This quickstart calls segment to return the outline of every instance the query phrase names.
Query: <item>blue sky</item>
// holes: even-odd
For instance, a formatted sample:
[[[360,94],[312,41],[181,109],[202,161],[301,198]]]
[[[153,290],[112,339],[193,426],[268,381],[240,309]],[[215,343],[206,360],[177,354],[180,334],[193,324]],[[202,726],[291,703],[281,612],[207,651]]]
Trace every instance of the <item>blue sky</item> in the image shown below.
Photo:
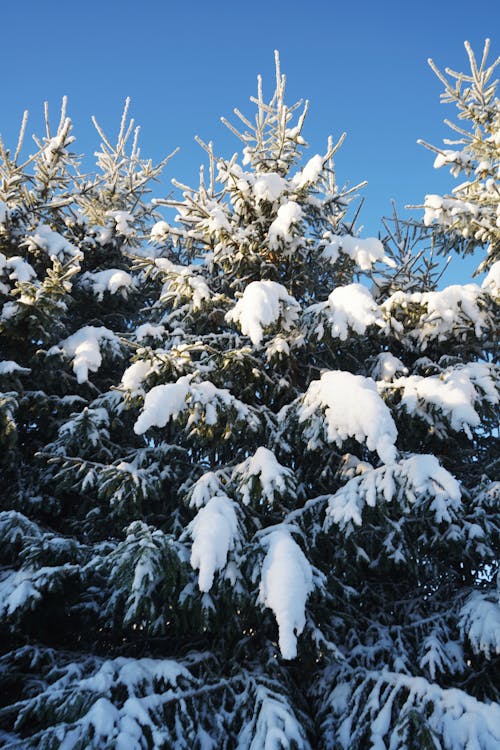
[[[79,152],[92,153],[99,144],[89,119],[94,113],[107,132],[116,132],[124,98],[132,97],[132,114],[142,128],[142,153],[156,160],[180,145],[180,152],[170,163],[158,193],[167,191],[172,177],[194,185],[203,154],[193,141],[194,134],[214,141],[216,153],[229,157],[240,145],[220,122],[220,115],[230,116],[234,106],[252,114],[249,96],[255,93],[257,72],[263,74],[265,92],[272,94],[274,70],[273,50],[278,48],[287,81],[289,103],[303,97],[310,100],[310,112],[305,131],[311,154],[324,151],[327,135],[347,131],[348,137],[337,160],[338,180],[352,184],[368,179],[361,222],[365,227],[364,235],[378,233],[381,216],[391,214],[391,199],[396,200],[402,216],[409,216],[403,205],[421,203],[426,193],[449,191],[454,182],[449,173],[432,169],[433,155],[415,143],[419,137],[438,145],[447,132],[442,119],[455,115],[451,106],[439,104],[441,85],[425,62],[430,55],[439,66],[465,70],[467,63],[463,42],[467,38],[479,53],[487,36],[492,38],[492,54],[500,54],[500,4],[492,0],[472,4],[463,0],[343,2],[294,2],[251,1],[171,2],[167,0],[59,2],[53,0],[2,3],[0,134],[14,146],[23,109],[31,111],[28,132],[41,132],[43,100],[48,100],[56,120],[61,95],[67,94]],[[466,280],[471,264],[459,265],[452,280]]]

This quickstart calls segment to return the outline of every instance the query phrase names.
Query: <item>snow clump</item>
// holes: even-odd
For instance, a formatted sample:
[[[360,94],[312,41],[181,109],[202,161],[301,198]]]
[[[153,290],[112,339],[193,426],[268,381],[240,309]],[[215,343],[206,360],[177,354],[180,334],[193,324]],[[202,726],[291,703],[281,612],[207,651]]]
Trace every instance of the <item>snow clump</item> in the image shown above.
[[[264,542],[268,547],[262,568],[259,596],[260,602],[273,611],[278,625],[279,635],[279,645],[282,657],[289,660],[297,657],[297,635],[301,634],[305,625],[305,606],[307,598],[313,587],[313,578],[311,566],[301,549],[287,530],[280,529],[272,532],[265,537]]]
[[[287,331],[298,317],[299,305],[295,299],[289,294],[284,286],[274,281],[266,280],[264,281],[255,281],[248,284],[242,296],[235,305],[226,315],[226,321],[239,323],[243,334],[249,336],[254,346],[260,346],[264,333],[264,329],[281,320],[282,327]]]

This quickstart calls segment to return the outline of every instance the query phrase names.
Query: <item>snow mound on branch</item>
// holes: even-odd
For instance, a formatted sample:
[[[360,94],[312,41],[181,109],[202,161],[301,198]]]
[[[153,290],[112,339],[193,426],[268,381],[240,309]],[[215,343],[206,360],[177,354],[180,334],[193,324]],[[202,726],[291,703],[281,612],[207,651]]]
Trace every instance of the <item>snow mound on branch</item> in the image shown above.
[[[381,380],[388,382],[399,372],[406,374],[408,371],[402,361],[389,352],[382,352],[376,357],[376,361],[370,374],[374,380]]]
[[[383,463],[393,463],[396,459],[395,442],[397,438],[397,430],[389,409],[379,395],[376,384],[372,379],[342,371],[329,371],[322,374],[320,380],[312,381],[303,397],[298,410],[299,422],[312,421],[304,433],[309,439],[308,447],[312,450],[320,446],[320,430],[325,431],[328,442],[334,442],[340,447],[347,438],[354,438],[361,443],[365,442],[369,450],[376,451]],[[324,412],[324,418],[318,421],[317,411]]]
[[[218,495],[211,498],[205,506],[201,508],[196,516],[189,525],[189,529],[193,542],[190,562],[193,569],[199,571],[198,583],[200,591],[208,592],[212,586],[215,573],[225,567],[229,551],[233,549],[238,535],[238,522],[234,502],[225,495]]]
[[[128,237],[134,234],[134,229],[129,225],[134,222],[134,218],[132,214],[126,211],[114,210],[116,211],[107,211],[106,215],[112,218],[115,222],[116,234]]]
[[[411,305],[419,305],[426,308],[426,312],[421,315],[411,335],[420,341],[424,350],[428,339],[446,340],[451,332],[460,325],[460,321],[464,318],[473,323],[476,337],[480,337],[487,324],[486,314],[479,305],[479,300],[482,296],[482,289],[474,283],[465,285],[452,285],[440,291],[406,293],[402,291],[397,291],[384,302],[381,307],[383,311],[389,319],[395,309],[400,308],[406,309]]]
[[[470,363],[460,367],[453,368],[438,375],[426,377],[417,376],[401,377],[388,384],[387,388],[402,389],[401,405],[410,414],[415,414],[429,421],[426,415],[425,405],[429,404],[438,409],[448,420],[453,430],[465,432],[470,439],[471,435],[470,427],[480,427],[481,419],[474,407],[477,401],[485,400],[493,406],[497,406],[500,400],[498,389],[498,376],[493,366],[487,363]]]
[[[6,221],[8,214],[8,207],[6,203],[2,201],[0,201],[0,224],[4,224]]]
[[[278,200],[286,189],[286,182],[279,174],[272,172],[267,173],[257,173],[253,188],[253,193],[258,204],[262,201],[267,201],[272,203]]]
[[[188,495],[190,507],[200,508],[208,504],[209,500],[217,495],[224,494],[221,482],[218,476],[215,472],[210,471],[205,473],[189,488]]]
[[[180,413],[188,409],[192,404],[199,405],[205,408],[204,421],[206,425],[213,425],[217,423],[217,405],[227,409],[232,408],[236,410],[237,418],[249,420],[249,409],[244,403],[233,397],[227,389],[220,389],[209,381],[191,383],[192,376],[183,376],[174,383],[158,385],[152,388],[145,396],[143,411],[134,425],[134,432],[141,435],[153,426],[162,428],[172,419],[176,419]],[[196,421],[201,414],[193,414],[192,421]]]
[[[245,505],[250,504],[250,483],[252,478],[258,478],[261,486],[261,499],[266,501],[272,506],[275,494],[283,494],[286,490],[286,479],[290,480],[293,476],[292,472],[278,462],[273,452],[261,445],[254,454],[236,467],[233,476],[240,480],[240,491],[242,495],[242,500]]]
[[[23,282],[27,282],[36,277],[36,273],[32,266],[20,256],[13,256],[8,258],[2,253],[0,253],[0,274],[8,274],[8,278],[12,281],[23,283]],[[0,290],[7,294],[9,290],[5,285],[0,283]]]
[[[363,336],[369,326],[376,324],[383,328],[384,324],[380,310],[368,289],[360,284],[354,283],[349,285],[336,287],[329,296],[327,302],[312,306],[308,311],[313,312],[325,312],[332,336],[345,342],[351,330]],[[323,328],[321,323],[316,330],[321,339]]]
[[[137,341],[141,341],[149,337],[155,339],[162,339],[165,333],[165,327],[162,325],[155,325],[148,323],[146,323],[139,326],[135,331],[135,337]]]
[[[48,355],[58,353],[62,350],[67,357],[73,360],[72,366],[79,384],[88,381],[89,372],[96,372],[102,364],[101,347],[105,341],[116,353],[120,348],[119,340],[115,333],[105,327],[85,326],[49,350]]]
[[[460,504],[461,498],[460,486],[453,476],[442,467],[434,455],[415,455],[398,463],[371,470],[350,480],[329,499],[326,524],[327,529],[333,522],[343,528],[348,524],[362,525],[362,513],[365,506],[375,507],[378,501],[390,502],[397,501],[405,508],[409,505],[418,504],[430,499],[430,509],[434,512],[436,523],[451,523]]]
[[[495,298],[500,298],[500,261],[498,261],[492,265],[488,273],[484,279],[481,286],[482,290],[486,292]]]
[[[295,299],[289,294],[283,285],[273,281],[252,281],[245,289],[243,295],[232,309],[225,316],[227,322],[235,322],[239,323],[242,333],[249,336],[252,342],[256,346],[260,345],[264,334],[264,329],[280,320],[284,329],[288,331],[298,316],[299,305]]]
[[[122,375],[121,384],[122,387],[135,393],[141,390],[141,385],[153,369],[152,364],[148,359],[141,360],[135,362],[126,369]]]
[[[81,280],[82,287],[89,288],[99,301],[103,301],[103,296],[106,291],[113,295],[119,292],[125,299],[127,296],[127,292],[135,286],[134,278],[127,272],[120,269],[108,269],[97,272],[87,272],[82,275]]]
[[[461,611],[460,626],[463,635],[468,637],[475,654],[483,652],[488,660],[491,654],[500,654],[500,609],[499,602],[488,599],[484,592],[475,591],[467,600]]]
[[[277,530],[267,535],[264,541],[268,546],[262,569],[259,597],[260,602],[273,611],[278,625],[279,633],[279,645],[282,657],[286,659],[294,659],[297,655],[297,635],[301,634],[305,625],[305,606],[307,598],[313,587],[313,578],[311,566],[301,549],[287,530]]]
[[[323,168],[323,157],[317,154],[307,161],[307,163],[302,170],[297,173],[291,180],[291,186],[299,190],[309,185],[316,183],[320,175]]]
[[[394,267],[394,262],[386,256],[384,247],[381,241],[375,238],[369,238],[363,239],[349,235],[333,235],[328,238],[328,242],[323,245],[322,257],[333,265],[337,260],[341,252],[349,256],[362,271],[369,271],[376,262],[380,261],[391,267]]]
[[[302,210],[299,204],[293,201],[289,201],[279,207],[276,218],[272,223],[269,229],[269,245],[272,251],[279,249],[280,242],[286,243],[292,241],[291,229],[292,225],[298,223],[302,217]]]
[[[32,235],[26,237],[25,243],[29,250],[33,251],[37,249],[43,250],[51,257],[56,257],[62,264],[69,259],[79,260],[83,259],[83,254],[78,248],[67,240],[62,235],[55,231],[51,230],[49,226],[45,224],[39,224],[37,228]]]
[[[31,369],[22,366],[12,360],[0,360],[0,375],[6,375],[14,373],[30,373]]]

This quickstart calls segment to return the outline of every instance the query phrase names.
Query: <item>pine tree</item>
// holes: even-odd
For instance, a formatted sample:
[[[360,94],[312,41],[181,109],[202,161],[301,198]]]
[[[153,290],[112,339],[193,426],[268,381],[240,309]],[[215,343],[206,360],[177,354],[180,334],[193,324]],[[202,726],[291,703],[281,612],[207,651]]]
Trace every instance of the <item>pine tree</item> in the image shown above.
[[[216,158],[212,144],[201,143],[209,158],[196,189],[178,183],[180,198],[154,201],[176,211],[175,221],[157,220],[142,195],[145,184],[159,172],[124,152],[125,124],[115,150],[105,138],[104,180],[65,177],[55,191],[52,213],[42,222],[75,248],[68,267],[62,264],[53,288],[65,295],[20,358],[9,294],[24,299],[21,280],[7,288],[3,314],[12,356],[22,369],[5,364],[10,374],[34,387],[42,376],[48,384],[30,412],[21,382],[12,383],[2,436],[10,447],[9,488],[0,522],[4,563],[0,586],[6,648],[0,662],[5,689],[0,719],[5,747],[72,748],[296,748],[497,748],[500,714],[497,674],[500,645],[500,605],[496,584],[500,497],[497,413],[499,398],[496,331],[500,286],[496,263],[483,283],[438,289],[433,263],[409,252],[417,239],[396,224],[386,239],[362,238],[348,212],[357,189],[338,186],[332,159],[341,142],[329,141],[325,154],[304,159],[306,106],[285,104],[285,82],[276,59],[276,91],[268,103],[259,83],[254,121],[235,109],[242,130],[226,122],[243,145],[242,157]],[[20,246],[29,252],[48,198],[39,199],[34,220],[14,234],[10,224],[18,206],[33,205],[16,186],[14,196],[3,192],[6,262]],[[124,300],[111,280],[118,271],[128,275]],[[17,161],[4,156],[5,184]],[[150,222],[150,248],[140,243]],[[23,184],[33,184],[22,166]],[[66,222],[68,214],[89,218]]]
[[[440,149],[421,141],[426,146],[437,153],[434,165],[437,169],[447,165],[455,178],[466,178],[447,196],[429,195],[425,196],[425,213],[424,220],[427,225],[435,223],[444,231],[441,237],[445,253],[450,246],[465,254],[473,252],[478,245],[487,246],[487,252],[479,267],[478,271],[485,271],[500,259],[500,191],[498,185],[500,169],[500,106],[497,94],[497,81],[491,80],[500,61],[500,57],[488,65],[490,42],[489,38],[485,43],[480,63],[476,59],[469,43],[465,43],[471,70],[466,74],[457,72],[448,68],[442,73],[430,58],[429,64],[444,85],[443,103],[454,103],[458,110],[458,123],[446,120],[446,124],[454,131],[455,139],[445,139],[445,144],[455,148]]]

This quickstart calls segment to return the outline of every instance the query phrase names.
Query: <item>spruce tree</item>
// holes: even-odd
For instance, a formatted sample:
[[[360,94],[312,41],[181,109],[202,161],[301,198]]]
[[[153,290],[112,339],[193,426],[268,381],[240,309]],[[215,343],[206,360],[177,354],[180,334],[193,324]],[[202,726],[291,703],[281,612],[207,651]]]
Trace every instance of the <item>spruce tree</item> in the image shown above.
[[[103,135],[102,178],[89,179],[60,166],[51,198],[27,199],[36,178],[4,152],[4,186],[17,168],[23,178],[1,194],[5,268],[11,269],[15,251],[33,268],[30,346],[16,345],[18,307],[27,293],[18,277],[5,290],[6,362],[11,382],[3,431],[9,475],[0,522],[3,562],[0,592],[5,647],[1,662],[4,706],[0,711],[4,746],[43,748],[239,748],[492,748],[500,742],[497,668],[500,649],[500,607],[496,582],[499,526],[497,321],[500,289],[499,266],[494,263],[484,283],[438,289],[433,264],[409,250],[434,229],[417,236],[395,224],[386,240],[359,236],[350,204],[358,189],[338,186],[332,159],[341,142],[328,141],[326,153],[304,158],[306,105],[285,105],[285,82],[276,59],[276,92],[265,101],[260,78],[253,121],[235,109],[240,126],[225,122],[242,144],[242,157],[217,158],[212,145],[199,140],[209,159],[197,189],[175,182],[181,196],[153,202],[175,210],[175,220],[156,219],[143,189],[158,170],[125,153],[126,124],[114,149]],[[75,249],[58,265],[40,243],[50,230]],[[41,289],[48,277],[58,295],[47,313]],[[56,151],[48,134],[34,163]],[[30,252],[46,262],[38,271]],[[149,225],[150,246],[141,242]],[[28,214],[13,230],[14,217]]]

